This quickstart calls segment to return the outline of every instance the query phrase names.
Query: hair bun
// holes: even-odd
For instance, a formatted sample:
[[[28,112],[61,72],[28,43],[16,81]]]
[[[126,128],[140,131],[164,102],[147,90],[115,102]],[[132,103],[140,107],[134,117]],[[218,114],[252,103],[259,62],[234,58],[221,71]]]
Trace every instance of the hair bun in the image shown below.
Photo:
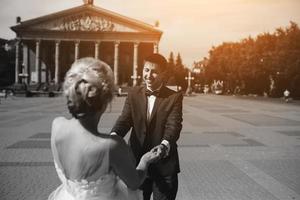
[[[112,100],[113,96],[114,87],[113,78],[113,74],[111,68],[105,63],[96,59],[92,58],[83,58],[76,61],[72,64],[71,69],[67,73],[65,78],[64,87],[64,92],[67,98],[68,102],[68,107],[72,115],[77,118],[81,115],[81,117],[90,112],[95,112],[102,109],[104,105],[105,107]]]

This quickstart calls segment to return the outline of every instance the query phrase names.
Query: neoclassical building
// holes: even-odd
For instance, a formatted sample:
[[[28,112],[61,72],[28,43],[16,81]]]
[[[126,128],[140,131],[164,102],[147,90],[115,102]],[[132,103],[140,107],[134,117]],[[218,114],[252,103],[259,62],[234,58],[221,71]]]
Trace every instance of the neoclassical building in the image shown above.
[[[118,85],[136,85],[140,83],[140,77],[142,70],[143,59],[150,54],[154,52],[158,52],[159,43],[162,33],[157,27],[145,23],[101,8],[94,5],[92,1],[84,1],[83,5],[22,22],[18,17],[16,25],[10,28],[17,34],[16,53],[15,76],[16,84],[24,81],[29,84],[50,83],[54,83],[58,84],[62,82],[66,72],[74,61],[82,57],[94,57],[104,61],[110,65],[114,72],[115,83]]]

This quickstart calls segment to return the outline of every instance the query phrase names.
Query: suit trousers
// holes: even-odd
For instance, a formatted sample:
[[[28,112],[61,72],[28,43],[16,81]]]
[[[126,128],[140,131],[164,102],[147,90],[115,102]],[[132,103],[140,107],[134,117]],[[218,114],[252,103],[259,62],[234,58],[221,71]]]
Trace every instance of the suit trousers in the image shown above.
[[[144,200],[150,200],[152,192],[153,194],[153,200],[175,200],[178,189],[178,175],[176,174],[172,176],[167,176],[163,177],[159,176],[153,177],[147,177],[141,187],[143,194]]]

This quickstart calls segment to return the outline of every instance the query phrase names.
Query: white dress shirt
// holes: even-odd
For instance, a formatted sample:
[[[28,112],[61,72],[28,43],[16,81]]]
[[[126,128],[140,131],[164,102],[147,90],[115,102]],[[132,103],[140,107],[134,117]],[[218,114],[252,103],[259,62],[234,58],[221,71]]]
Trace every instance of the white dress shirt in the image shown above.
[[[156,98],[156,96],[152,95],[148,96],[147,97],[147,119],[149,122],[152,113]],[[170,145],[168,141],[166,140],[164,140],[160,143],[167,147],[167,150],[166,155],[168,155],[170,150]],[[147,86],[147,89],[151,91],[152,93],[153,91],[149,88]],[[159,89],[163,86],[161,86],[156,90],[161,90]]]

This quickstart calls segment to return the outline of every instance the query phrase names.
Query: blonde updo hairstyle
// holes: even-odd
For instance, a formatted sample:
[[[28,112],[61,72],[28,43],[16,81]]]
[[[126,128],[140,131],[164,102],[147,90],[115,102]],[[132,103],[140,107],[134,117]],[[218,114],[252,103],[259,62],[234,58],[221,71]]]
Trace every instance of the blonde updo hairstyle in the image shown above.
[[[69,70],[66,74],[65,79],[63,86],[64,93],[67,99],[68,108],[71,114],[76,118],[81,118],[89,114],[104,110],[107,106],[113,99],[114,86],[113,73],[110,67],[105,63],[101,61],[94,58],[89,57],[87,58],[81,58],[74,62]]]

